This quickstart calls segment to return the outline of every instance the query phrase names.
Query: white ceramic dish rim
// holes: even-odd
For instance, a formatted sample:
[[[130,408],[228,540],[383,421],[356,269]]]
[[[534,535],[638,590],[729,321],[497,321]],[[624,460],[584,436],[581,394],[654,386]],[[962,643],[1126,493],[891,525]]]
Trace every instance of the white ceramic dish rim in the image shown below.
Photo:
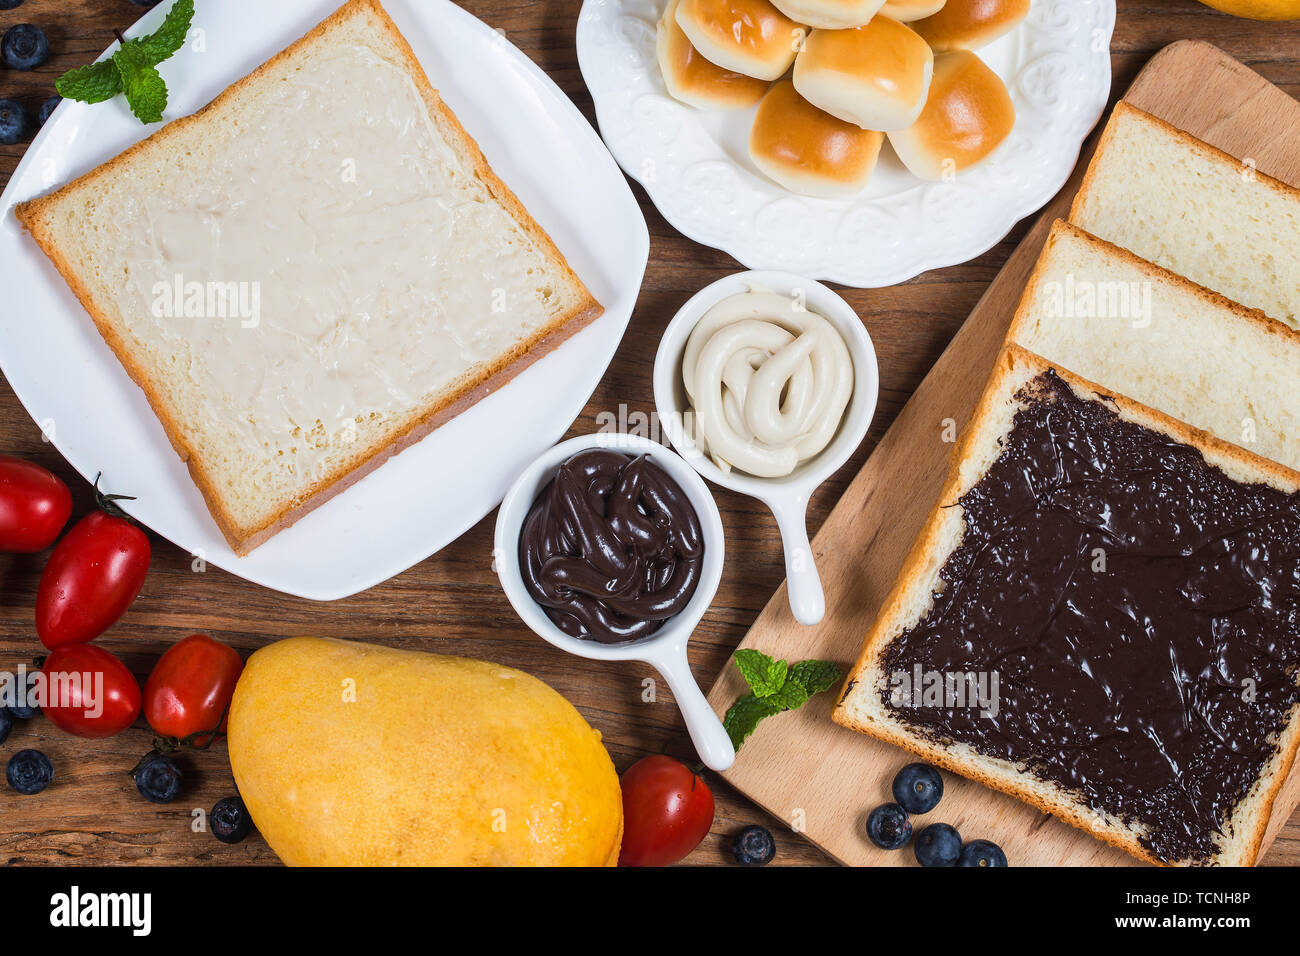
[[[725,559],[725,535],[717,505],[709,488],[694,469],[669,448],[645,437],[613,432],[601,432],[573,437],[548,449],[524,469],[501,501],[494,532],[494,565],[508,600],[528,627],[552,645],[582,658],[615,661],[641,661],[651,664],[664,676],[686,721],[694,745],[707,766],[720,771],[729,767],[735,755],[729,738],[691,673],[686,650],[690,637],[710,605],[720,582]],[[519,568],[518,545],[523,522],[537,496],[564,459],[589,448],[606,448],[632,455],[648,454],[681,486],[695,508],[701,527],[705,549],[700,581],[686,608],[650,637],[622,644],[607,644],[574,638],[560,630],[528,593]]]
[[[598,22],[628,0],[584,0],[577,30],[579,66],[592,97],[601,133],[624,171],[644,187],[657,208],[673,228],[694,241],[724,251],[749,268],[807,268],[786,252],[778,255],[764,249],[748,234],[746,210],[733,210],[729,221],[717,221],[701,215],[697,207],[669,202],[663,169],[675,165],[640,145],[637,136],[614,137],[611,131],[623,128],[635,112],[602,96],[604,74],[611,69],[637,69],[639,59],[623,49],[608,49],[609,43],[596,42]],[[1051,24],[1067,3],[1096,4],[1095,27],[1086,34],[1089,44],[1105,39],[1104,55],[1096,56],[1095,75],[1090,78],[1094,93],[1075,118],[1052,165],[1055,171],[1036,189],[1004,204],[956,247],[947,243],[917,244],[911,258],[891,269],[874,269],[869,248],[855,256],[856,268],[817,265],[817,278],[859,288],[883,288],[898,284],[925,272],[969,261],[995,247],[1020,220],[1042,207],[1064,186],[1075,168],[1083,143],[1106,109],[1112,78],[1109,47],[1116,20],[1116,0],[1052,0],[1053,6],[1040,15]],[[802,204],[811,209],[821,209],[829,201],[796,195],[765,182],[763,190],[775,202]],[[1060,51],[1036,51],[1025,64],[1052,74]],[[710,151],[691,166],[741,168],[734,160],[718,158]],[[690,108],[665,96],[671,108],[689,116]],[[700,178],[707,178],[713,171],[701,169]],[[866,201],[861,208],[872,209],[875,204]],[[1036,0],[1036,5],[1047,5],[1047,0]]]
[[[39,422],[87,417],[71,413],[51,415],[48,379],[79,381],[79,361],[110,367],[111,407],[133,422],[127,445],[149,453],[149,480],[129,478],[134,467],[105,454],[99,444],[62,427],[53,442],[71,465],[89,481],[102,469],[106,488],[140,494],[140,501],[124,503],[134,517],[203,562],[277,591],[313,600],[336,600],[363,591],[413,566],[460,536],[494,507],[508,483],[533,453],[559,438],[589,398],[622,339],[649,256],[649,232],[623,175],[584,116],[535,63],[490,27],[447,0],[416,4],[390,1],[387,8],[427,63],[453,35],[472,38],[474,51],[488,44],[501,68],[489,92],[467,95],[459,83],[442,83],[444,95],[467,123],[499,170],[551,231],[607,308],[605,314],[515,380],[242,559],[231,552],[144,399],[92,328],[79,304],[8,214],[12,205],[106,160],[146,133],[118,101],[92,106],[68,101],[60,106],[27,151],[0,200],[4,244],[18,240],[23,283],[42,283],[55,291],[27,294],[39,313],[56,296],[59,308],[77,312],[74,366],[19,375],[31,347],[0,342],[12,388],[30,415]],[[617,216],[622,240],[616,253],[602,254],[586,220],[565,222],[562,209],[549,208],[541,184],[517,173],[525,155],[498,123],[483,118],[483,99],[523,87],[535,120],[560,136],[554,162],[572,166],[585,158],[608,201],[602,217]],[[438,490],[429,488],[428,472],[443,462],[476,433],[464,423],[512,416],[518,389],[551,394],[548,369],[565,349],[582,351],[580,388],[562,387],[563,402],[523,423],[523,436],[499,445],[492,475],[476,474],[472,490],[455,499],[459,506],[436,505]],[[173,91],[170,118],[190,112],[338,7],[341,1],[323,1],[276,13],[276,24],[287,21],[289,28],[234,55],[233,65],[213,72],[211,56],[176,57],[162,68]],[[389,502],[423,496],[427,504],[402,517],[411,530],[395,545],[388,544],[383,526],[368,525],[376,493]],[[195,25],[206,30],[211,45],[226,45],[228,26],[246,22],[246,10],[200,5]],[[170,5],[162,2],[125,32],[132,37],[155,28]],[[460,78],[464,63],[428,64],[432,80]],[[2,324],[19,323],[31,311],[11,302]],[[72,156],[52,172],[44,146]],[[576,371],[561,360],[567,382]],[[94,340],[85,359],[83,338]],[[383,505],[377,512],[386,515],[397,506]],[[175,490],[152,494],[154,485]]]
[[[756,498],[772,510],[781,531],[792,611],[803,624],[817,623],[824,613],[824,602],[805,525],[806,508],[813,491],[847,462],[864,440],[874,417],[879,391],[879,370],[875,349],[867,329],[852,306],[824,283],[788,272],[761,270],[736,273],[711,283],[689,299],[668,324],[657,351],[653,375],[656,410],[660,424],[680,456],[705,478],[719,486]],[[703,314],[723,299],[759,286],[783,294],[802,293],[809,309],[826,317],[844,337],[854,364],[854,391],[840,428],[832,441],[820,454],[783,478],[760,478],[733,471],[725,472],[697,449],[683,431],[684,389],[681,383],[681,362],[687,339]]]

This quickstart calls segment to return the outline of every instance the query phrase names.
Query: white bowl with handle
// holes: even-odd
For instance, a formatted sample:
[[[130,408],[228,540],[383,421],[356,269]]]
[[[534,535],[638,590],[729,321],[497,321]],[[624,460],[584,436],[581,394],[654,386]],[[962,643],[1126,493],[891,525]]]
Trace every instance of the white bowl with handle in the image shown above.
[[[494,541],[496,570],[509,601],[522,619],[534,632],[558,648],[591,660],[640,660],[653,666],[665,679],[684,717],[691,740],[704,764],[717,772],[729,769],[736,755],[726,731],[691,674],[687,653],[688,641],[711,602],[721,578],[725,549],[721,518],[711,492],[700,476],[673,451],[644,437],[611,432],[580,436],[551,447],[524,470],[505,496],[498,512]],[[692,503],[700,523],[704,547],[701,571],[696,589],[685,608],[646,638],[612,645],[570,636],[554,624],[528,591],[519,567],[519,542],[523,523],[536,499],[565,459],[591,448],[605,448],[632,456],[649,455],[680,487]]]
[[[798,622],[809,626],[821,621],[825,613],[825,598],[806,529],[806,508],[814,490],[849,460],[865,437],[873,419],[879,391],[879,374],[875,350],[869,334],[854,309],[840,296],[820,282],[791,273],[775,271],[748,271],[729,276],[702,289],[683,305],[664,332],[654,363],[654,394],[660,425],[679,454],[702,476],[717,485],[759,499],[773,512],[782,538],[791,611]],[[684,424],[689,404],[682,375],[682,362],[688,338],[706,311],[732,295],[757,290],[797,297],[808,310],[824,317],[842,335],[854,367],[854,390],[834,438],[821,452],[799,465],[791,474],[777,478],[759,478],[736,470],[724,471],[696,447]]]

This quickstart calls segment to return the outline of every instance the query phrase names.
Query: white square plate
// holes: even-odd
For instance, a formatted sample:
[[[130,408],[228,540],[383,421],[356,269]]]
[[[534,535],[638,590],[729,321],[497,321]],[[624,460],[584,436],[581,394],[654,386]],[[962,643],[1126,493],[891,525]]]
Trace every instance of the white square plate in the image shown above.
[[[0,286],[6,290],[0,321],[0,365],[24,406],[68,461],[90,481],[102,470],[104,489],[138,497],[125,505],[134,518],[197,557],[256,583],[302,597],[330,601],[362,591],[412,566],[451,542],[496,506],[522,467],[561,437],[590,396],[621,341],[642,280],[650,246],[646,224],[624,177],[589,124],[561,91],[505,37],[446,0],[386,0],[387,10],[407,38],[431,80],[503,178],[555,241],[606,311],[603,316],[502,388],[241,559],[231,551],[143,395],[126,374],[60,276],[16,222],[11,207],[97,166],[154,130],[133,119],[122,98],[95,106],[65,101],[36,138],[0,199]],[[328,16],[342,0],[225,0],[199,4],[190,44],[160,68],[170,88],[168,119],[191,113]],[[140,20],[129,37],[154,30],[169,4],[161,4]]]

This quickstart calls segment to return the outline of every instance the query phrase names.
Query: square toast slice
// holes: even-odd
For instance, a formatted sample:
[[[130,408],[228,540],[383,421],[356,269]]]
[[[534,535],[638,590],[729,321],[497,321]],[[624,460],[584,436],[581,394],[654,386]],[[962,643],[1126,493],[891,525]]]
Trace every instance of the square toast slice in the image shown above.
[[[351,0],[322,23],[194,114],[171,123],[115,158],[51,194],[17,206],[16,215],[64,277],[131,378],[140,386],[232,548],[243,555],[487,395],[600,315],[602,309],[550,238],[490,167],[478,147],[435,91],[407,43],[377,0]]]
[[[1295,329],[1300,329],[1300,264],[1293,250],[1300,248],[1300,190],[1259,172],[1249,158],[1238,159],[1121,100],[1115,107],[1070,212],[1070,221],[1083,229],[1250,308],[1257,309]]]
[[[1300,540],[1300,479],[1296,474],[1121,396],[1113,395],[1021,348],[1006,348],[956,450],[944,489],[868,635],[832,716],[835,722],[897,745],[939,766],[1015,796],[1150,863],[1253,865],[1276,797],[1292,765],[1300,737],[1300,608],[1295,541]],[[994,699],[931,698],[902,693],[918,666],[924,674],[983,675]],[[1254,686],[1259,696],[1246,702],[1243,686]]]
[[[1300,334],[1255,310],[1248,309],[1059,219],[1054,225],[1026,288],[1006,339],[1091,380],[1296,471],[1300,471],[1300,391],[1295,384],[1300,362]]]

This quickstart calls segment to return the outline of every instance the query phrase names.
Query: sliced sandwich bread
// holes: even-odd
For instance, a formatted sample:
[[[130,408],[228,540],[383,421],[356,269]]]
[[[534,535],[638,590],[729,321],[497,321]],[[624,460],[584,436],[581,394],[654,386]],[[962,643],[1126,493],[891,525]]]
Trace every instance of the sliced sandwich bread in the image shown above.
[[[1300,217],[1300,191],[1259,172],[1249,161],[1235,158],[1122,101],[1115,108],[1070,213],[1070,221],[1089,232],[1251,308],[1255,308],[1295,329],[1300,326]]]
[[[1300,333],[1209,291],[1060,220],[1054,226],[1022,298],[1006,339],[1093,381],[1290,468],[1300,471],[1300,389],[1295,385],[1300,362]]]
[[[18,205],[16,215],[64,277],[131,378],[141,387],[234,551],[244,554],[498,387],[602,313],[599,305],[545,232],[490,167],[476,144],[433,88],[404,38],[376,0],[351,0],[316,28],[191,116],[178,120],[55,193]]]
[[[1005,350],[959,444],[943,491],[865,641],[833,715],[835,722],[904,748],[935,764],[1026,801],[1146,861],[1170,864],[1253,864],[1276,796],[1291,767],[1300,737],[1299,639],[1293,617],[1300,586],[1293,573],[1300,522],[1300,476],[1125,398],[1107,392],[1013,345]],[[995,674],[993,700],[915,697],[899,692],[914,671],[963,677]]]

